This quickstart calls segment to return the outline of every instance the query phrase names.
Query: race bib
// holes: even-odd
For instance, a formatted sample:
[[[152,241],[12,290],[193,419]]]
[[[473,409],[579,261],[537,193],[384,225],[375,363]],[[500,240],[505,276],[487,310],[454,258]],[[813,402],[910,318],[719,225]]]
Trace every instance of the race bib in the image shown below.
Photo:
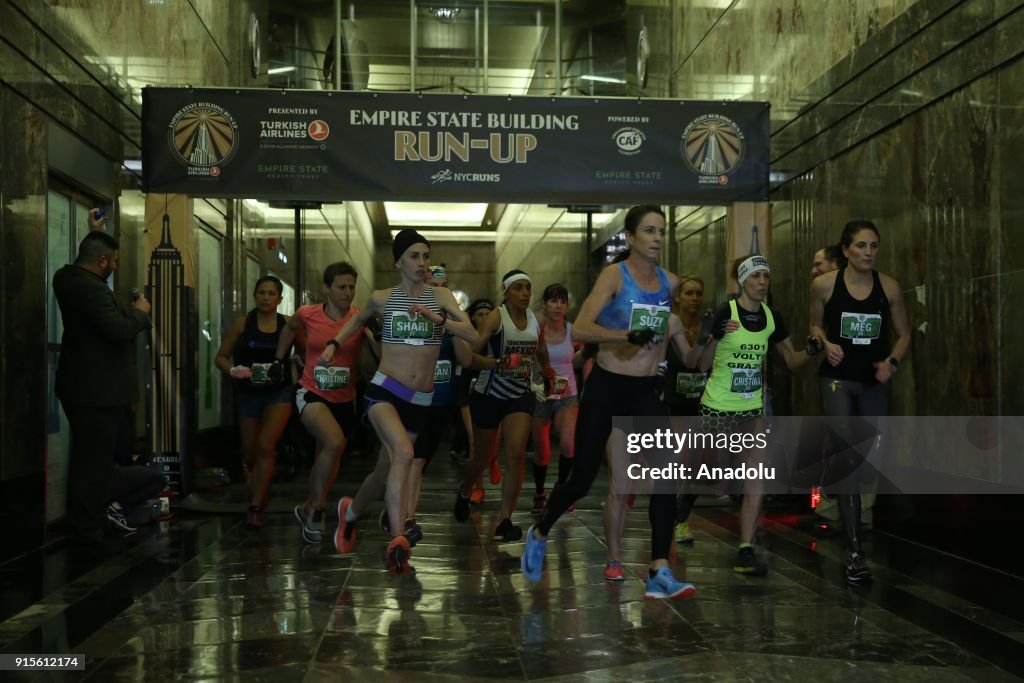
[[[350,370],[348,367],[330,366],[326,367],[322,366],[317,366],[314,370],[314,383],[318,389],[326,391],[340,389],[348,385],[350,377]]]
[[[426,339],[430,339],[433,335],[434,323],[425,317],[398,313],[392,313],[391,336],[395,339],[407,344],[422,345]]]
[[[849,340],[856,345],[869,345],[880,336],[882,324],[882,316],[878,314],[869,314],[842,312],[841,317],[841,337]]]
[[[633,303],[631,309],[629,331],[636,331],[649,329],[660,335],[664,335],[667,331],[671,309],[667,306]]]
[[[513,368],[501,367],[497,368],[496,373],[499,377],[511,379],[527,380],[532,379],[532,357],[524,357],[517,366]]]
[[[675,389],[676,393],[688,398],[695,398],[701,395],[705,386],[707,377],[704,373],[695,373],[679,372],[676,376]]]
[[[253,363],[251,367],[251,372],[250,383],[254,385],[261,384],[269,384],[271,381],[269,374],[271,363]]]
[[[451,361],[445,360],[441,360],[436,363],[434,382],[437,383],[447,383],[451,381],[452,375],[452,365]]]
[[[565,393],[568,388],[569,383],[568,378],[559,376],[555,378],[554,384],[550,393],[551,396],[559,396]]]
[[[731,368],[732,374],[730,392],[739,394],[745,399],[753,398],[758,391],[762,389],[762,372],[760,368]]]

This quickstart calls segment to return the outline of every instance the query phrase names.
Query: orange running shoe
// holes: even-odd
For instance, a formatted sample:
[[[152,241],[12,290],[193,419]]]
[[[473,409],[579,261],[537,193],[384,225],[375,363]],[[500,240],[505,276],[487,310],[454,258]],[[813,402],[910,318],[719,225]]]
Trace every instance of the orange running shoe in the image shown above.
[[[404,535],[400,535],[393,538],[388,547],[386,553],[386,567],[389,572],[396,574],[403,574],[410,573],[415,570],[407,563],[411,556],[411,548],[408,540]]]
[[[610,560],[607,564],[604,573],[604,577],[607,581],[618,582],[624,582],[624,575],[621,564],[618,560]]]
[[[338,514],[339,520],[338,527],[334,536],[334,544],[338,553],[343,554],[348,554],[352,552],[356,535],[355,529],[356,523],[347,521],[346,516],[348,510],[352,502],[351,497],[343,497],[338,504]]]

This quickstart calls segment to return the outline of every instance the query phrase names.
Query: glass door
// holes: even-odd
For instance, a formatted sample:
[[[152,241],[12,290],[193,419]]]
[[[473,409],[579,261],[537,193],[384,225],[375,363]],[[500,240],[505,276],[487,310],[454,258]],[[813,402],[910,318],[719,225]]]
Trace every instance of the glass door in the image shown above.
[[[198,420],[198,429],[203,430],[219,426],[221,422],[221,397],[222,373],[214,366],[214,359],[221,343],[222,331],[223,246],[221,238],[211,229],[207,229],[203,223],[197,221],[198,276],[197,281],[197,303],[199,322],[198,341],[198,393],[199,397]]]

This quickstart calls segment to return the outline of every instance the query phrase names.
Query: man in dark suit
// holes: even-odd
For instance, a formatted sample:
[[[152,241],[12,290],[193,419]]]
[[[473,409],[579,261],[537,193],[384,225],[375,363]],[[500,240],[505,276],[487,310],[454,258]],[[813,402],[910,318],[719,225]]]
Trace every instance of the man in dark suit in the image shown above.
[[[117,299],[107,284],[107,278],[118,268],[119,244],[114,238],[102,231],[102,224],[91,221],[93,229],[81,242],[75,263],[62,267],[53,277],[53,288],[61,312],[64,328],[56,376],[55,390],[70,423],[71,441],[67,497],[67,518],[78,539],[87,542],[102,541],[110,490],[115,450],[126,413],[137,399],[136,335],[152,326],[149,317],[150,303],[140,295],[128,306]]]

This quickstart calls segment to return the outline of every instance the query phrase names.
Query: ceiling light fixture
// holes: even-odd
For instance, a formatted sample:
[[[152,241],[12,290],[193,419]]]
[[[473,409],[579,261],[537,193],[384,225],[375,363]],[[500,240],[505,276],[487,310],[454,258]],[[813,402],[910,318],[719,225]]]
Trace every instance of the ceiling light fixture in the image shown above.
[[[619,84],[625,84],[626,80],[618,78],[594,75],[588,74],[579,76],[580,80],[592,81],[597,82]]]
[[[293,66],[285,66],[283,67],[279,67],[271,68],[267,71],[269,75],[273,75],[295,71],[297,67]]]
[[[456,7],[438,7],[429,9],[430,13],[437,19],[443,21],[454,21],[460,13],[460,9]]]

